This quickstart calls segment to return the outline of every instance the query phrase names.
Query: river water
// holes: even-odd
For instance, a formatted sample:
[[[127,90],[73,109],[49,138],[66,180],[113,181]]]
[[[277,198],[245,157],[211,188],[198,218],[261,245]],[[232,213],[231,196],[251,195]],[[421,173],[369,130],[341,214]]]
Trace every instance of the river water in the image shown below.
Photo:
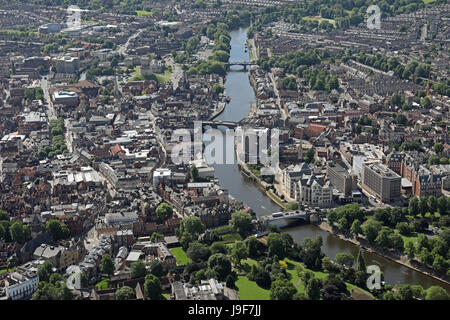
[[[232,197],[243,202],[253,209],[258,216],[280,211],[280,207],[276,204],[251,181],[238,170],[237,164],[214,164],[215,175],[220,181],[220,185],[227,189]],[[216,120],[237,122],[248,115],[252,103],[256,101],[255,95],[248,78],[248,73],[238,66],[233,66],[231,70],[227,73],[225,85],[225,94],[231,97],[231,101],[226,107],[223,113],[218,116]],[[450,286],[421,273],[401,265],[383,257],[365,251],[364,255],[367,265],[375,264],[379,266],[387,282],[393,285],[397,283],[419,284],[426,288],[435,285],[440,285],[450,292]],[[322,252],[333,259],[337,253],[343,252],[350,253],[356,257],[359,249],[356,245],[345,241],[313,225],[298,225],[282,229],[292,235],[295,241],[300,242],[307,237],[313,238],[320,234],[323,239]],[[230,32],[231,42],[230,62],[249,61],[249,53],[244,50],[248,28],[241,28]]]

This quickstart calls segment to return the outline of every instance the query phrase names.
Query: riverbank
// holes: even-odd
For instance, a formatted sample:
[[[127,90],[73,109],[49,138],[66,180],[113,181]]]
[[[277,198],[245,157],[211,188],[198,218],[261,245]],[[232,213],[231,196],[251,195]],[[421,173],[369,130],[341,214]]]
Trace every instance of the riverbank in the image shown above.
[[[269,186],[269,184],[263,181],[248,169],[247,165],[239,160],[239,157],[238,159],[238,165],[239,169],[247,178],[251,179],[255,186],[271,199],[272,201],[282,209],[284,209],[287,204],[287,203],[274,194],[269,190],[265,189]],[[237,158],[238,154],[236,149]]]
[[[366,241],[363,243],[355,238],[349,238],[342,234],[337,232],[326,222],[322,221],[317,227],[338,237],[342,240],[353,244],[369,252],[390,260],[394,262],[421,273],[445,284],[450,285],[450,281],[444,279],[436,274],[435,271],[428,267],[420,264],[413,265],[408,258],[404,254],[398,257],[393,253],[385,251],[382,252],[377,248],[370,244]]]
[[[208,120],[211,121],[215,119],[218,116],[225,110],[226,106],[226,102],[221,102],[223,101],[219,102],[218,103],[218,109],[215,111],[213,113],[209,118]]]
[[[215,175],[219,180],[221,186],[227,189],[234,198],[247,204],[255,212],[256,216],[268,215],[282,210],[276,198],[266,191],[251,174],[239,169],[237,165],[214,165]],[[251,78],[248,71],[235,70],[226,74],[225,90],[231,98],[231,102],[227,104],[222,114],[215,120],[238,122],[249,115],[252,102],[257,101],[254,87],[251,83]],[[365,251],[364,256],[368,265],[376,264],[380,266],[385,276],[385,280],[393,284],[397,283],[408,284],[419,284],[426,288],[435,285],[444,286],[449,293],[450,286],[415,269],[404,265],[400,259],[400,263],[381,255]],[[306,237],[313,238],[320,234],[324,240],[322,250],[328,257],[333,257],[338,253],[345,252],[357,256],[359,245],[341,239],[330,232],[321,229],[314,225],[289,226],[283,230],[291,235],[297,243],[301,243]],[[248,54],[244,50],[244,44],[246,40],[246,29],[241,29],[230,32],[233,47],[230,53],[230,61],[248,61]]]

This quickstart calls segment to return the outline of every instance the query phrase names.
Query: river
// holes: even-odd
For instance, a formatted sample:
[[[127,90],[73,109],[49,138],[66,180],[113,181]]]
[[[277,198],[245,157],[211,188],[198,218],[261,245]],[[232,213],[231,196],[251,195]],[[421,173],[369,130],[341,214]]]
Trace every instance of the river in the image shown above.
[[[214,164],[215,175],[220,181],[220,185],[229,190],[230,195],[236,199],[242,201],[254,210],[257,216],[280,211],[280,207],[276,204],[250,180],[243,175],[238,169],[237,164]],[[240,66],[233,66],[231,70],[227,73],[225,85],[225,93],[232,98],[230,102],[216,120],[237,122],[248,115],[252,103],[256,101],[254,92],[250,84],[247,71],[243,71]],[[450,286],[435,279],[378,255],[365,251],[364,255],[367,265],[377,264],[384,274],[385,279],[389,284],[404,283],[421,285],[425,288],[435,285],[443,286],[450,293]],[[313,225],[302,225],[289,227],[282,230],[291,234],[295,241],[300,242],[307,237],[313,238],[320,234],[323,239],[322,252],[333,259],[337,253],[343,252],[352,253],[356,258],[359,248],[355,245],[343,240],[336,236],[320,229]],[[248,28],[241,28],[230,32],[231,42],[230,62],[243,61],[250,61],[249,53],[244,50]]]

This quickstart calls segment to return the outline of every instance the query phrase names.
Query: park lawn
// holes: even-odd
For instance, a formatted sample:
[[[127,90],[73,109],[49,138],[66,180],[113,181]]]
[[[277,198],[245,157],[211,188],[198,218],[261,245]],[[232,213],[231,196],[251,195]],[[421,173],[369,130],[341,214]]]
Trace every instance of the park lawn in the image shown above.
[[[158,83],[162,83],[169,82],[171,81],[170,76],[165,75],[161,74],[154,74],[158,82]]]
[[[96,288],[100,290],[105,290],[109,288],[110,284],[110,280],[108,279],[104,279],[102,280],[95,285]]]
[[[325,20],[332,24],[333,24],[334,27],[336,27],[336,21],[334,19],[330,19],[324,18],[320,16],[310,16],[308,17],[303,17],[303,20],[308,20],[312,21],[315,20],[319,23]]]
[[[8,272],[8,270],[6,269],[2,269],[1,271],[0,269],[0,274],[2,274]]]
[[[250,266],[250,267],[254,265],[257,266],[260,264],[255,260],[250,258],[246,258],[248,259],[241,260],[241,264],[245,264],[244,263]]]
[[[170,252],[176,257],[177,265],[182,266],[180,265],[185,265],[186,263],[190,261],[182,247],[176,247],[170,250]]]
[[[151,11],[141,10],[137,10],[136,12],[138,16],[154,15],[153,14],[153,12]]]
[[[403,239],[404,243],[404,244],[405,249],[408,242],[412,242],[415,246],[416,241],[417,243],[418,237],[417,233],[413,234],[415,235],[407,236],[401,235]]]
[[[238,289],[238,293],[240,300],[270,300],[270,291],[262,288],[257,285],[255,281],[251,281],[246,277],[242,276],[238,276],[238,280],[234,283]]]
[[[351,294],[353,290],[359,291],[358,295],[364,295],[364,294],[374,299],[375,299],[373,295],[369,292],[354,285],[346,282],[346,286],[348,291],[349,291]]]
[[[163,293],[162,295],[164,299],[165,300],[169,300],[168,294],[167,293]]]

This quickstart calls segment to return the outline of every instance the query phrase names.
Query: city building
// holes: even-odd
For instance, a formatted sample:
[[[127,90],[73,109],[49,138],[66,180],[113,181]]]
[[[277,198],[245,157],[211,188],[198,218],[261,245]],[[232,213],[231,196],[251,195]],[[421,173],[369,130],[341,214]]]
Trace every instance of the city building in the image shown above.
[[[345,164],[336,162],[329,162],[327,166],[327,176],[332,186],[345,195],[350,196],[353,189],[353,176],[349,173],[347,169],[344,168]]]
[[[53,64],[56,69],[57,74],[58,73],[75,73],[79,71],[79,58],[75,57],[68,56],[64,56],[64,57],[53,59]]]
[[[330,207],[332,204],[332,189],[329,181],[325,181],[323,176],[309,175],[304,175],[298,182],[298,189],[297,193],[296,200],[301,204],[307,205],[311,207],[321,207],[319,208]]]
[[[361,184],[363,189],[380,201],[386,203],[394,202],[399,200],[401,195],[401,177],[385,165],[378,162],[374,162],[370,163],[364,163],[362,167],[362,175]]]
[[[302,178],[303,174],[310,175],[311,171],[307,163],[303,163],[296,165],[291,165],[287,167],[282,171],[283,183],[283,190],[286,195],[293,199],[295,198],[297,189],[297,182]]]
[[[39,276],[35,272],[24,270],[19,269],[8,276],[5,281],[5,287],[6,295],[8,299],[15,300],[29,299],[34,292],[36,287],[39,282]]]

